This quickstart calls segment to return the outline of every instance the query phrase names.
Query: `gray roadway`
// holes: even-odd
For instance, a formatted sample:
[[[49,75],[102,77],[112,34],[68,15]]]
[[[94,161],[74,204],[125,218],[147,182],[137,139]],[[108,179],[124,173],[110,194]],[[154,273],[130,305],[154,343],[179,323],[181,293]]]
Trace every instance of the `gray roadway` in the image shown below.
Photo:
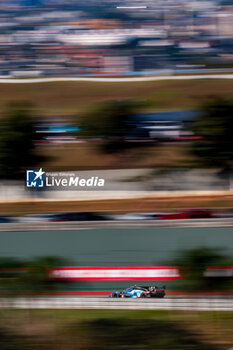
[[[0,257],[9,257],[28,258],[45,255],[53,255],[63,257],[75,264],[86,266],[100,265],[104,266],[165,264],[175,257],[180,250],[184,250],[202,246],[203,247],[221,248],[228,255],[233,255],[233,231],[232,226],[233,220],[228,220],[228,227],[220,223],[218,228],[216,222],[212,220],[193,220],[197,227],[189,227],[191,224],[190,220],[156,221],[146,221],[138,223],[116,222],[80,223],[50,223],[18,224],[14,227],[1,224],[0,241]],[[164,225],[168,227],[160,226]]]
[[[220,311],[233,311],[233,298],[175,298],[153,299],[129,299],[91,298],[69,297],[43,297],[37,298],[19,298],[8,300],[10,299],[0,299],[0,308],[19,308],[26,309],[24,308],[43,309],[131,309],[170,310],[179,310]]]
[[[206,227],[233,227],[233,218],[212,218],[210,219],[187,219],[179,220],[181,219],[171,220],[116,220],[96,221],[52,222],[41,221],[37,222],[29,221],[25,222],[5,223],[0,223],[0,231],[34,231],[41,230],[39,231],[48,230],[71,230],[94,229],[100,229],[123,228],[140,228],[142,229],[151,227],[152,228],[182,228],[195,227],[199,228]]]

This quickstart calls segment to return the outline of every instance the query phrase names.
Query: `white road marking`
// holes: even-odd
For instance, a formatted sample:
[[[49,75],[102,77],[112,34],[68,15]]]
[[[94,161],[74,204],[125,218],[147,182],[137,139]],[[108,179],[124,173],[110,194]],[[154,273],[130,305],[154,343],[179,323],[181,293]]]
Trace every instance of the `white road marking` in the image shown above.
[[[202,75],[175,75],[173,76],[169,75],[165,76],[135,77],[115,77],[117,78],[111,77],[61,77],[39,78],[17,79],[6,78],[4,79],[0,78],[0,83],[9,84],[32,84],[37,83],[70,82],[82,81],[87,82],[104,82],[108,83],[117,82],[140,82],[153,81],[176,80],[187,80],[210,79],[233,79],[233,74],[206,74]]]

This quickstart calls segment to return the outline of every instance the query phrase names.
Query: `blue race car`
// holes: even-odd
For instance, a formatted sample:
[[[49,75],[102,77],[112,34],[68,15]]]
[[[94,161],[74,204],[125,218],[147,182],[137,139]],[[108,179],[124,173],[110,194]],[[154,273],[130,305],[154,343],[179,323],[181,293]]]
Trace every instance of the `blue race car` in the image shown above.
[[[122,291],[116,291],[111,293],[109,297],[114,298],[149,298],[153,297],[158,298],[163,298],[165,295],[165,286],[161,287],[163,288],[159,288],[156,286],[138,286],[134,285],[136,286],[130,287]]]

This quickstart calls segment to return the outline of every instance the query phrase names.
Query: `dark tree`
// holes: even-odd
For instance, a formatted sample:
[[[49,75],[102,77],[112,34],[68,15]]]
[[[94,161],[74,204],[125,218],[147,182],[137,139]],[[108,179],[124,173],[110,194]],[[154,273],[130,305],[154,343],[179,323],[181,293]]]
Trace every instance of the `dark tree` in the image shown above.
[[[36,163],[36,159],[33,153],[34,147],[33,143],[34,133],[32,110],[31,106],[25,103],[18,103],[14,104],[11,104],[7,107],[5,115],[0,121],[0,178],[18,178],[22,172],[22,171]]]
[[[130,133],[133,129],[132,117],[135,107],[135,103],[131,101],[111,101],[100,105],[94,110],[84,117],[82,119],[80,123],[81,134],[86,138],[93,138],[102,140],[107,147],[103,148],[106,150],[111,150],[111,145],[115,145],[118,150],[121,149],[122,142]]]
[[[38,294],[57,291],[58,285],[56,281],[51,280],[49,274],[52,268],[58,267],[66,265],[66,261],[64,259],[54,256],[42,256],[44,257],[39,257],[32,260],[25,265],[25,272],[26,273],[22,274],[20,282],[22,283],[25,292],[32,293],[36,295]]]
[[[185,290],[190,291],[211,291],[226,289],[231,286],[231,279],[229,278],[225,279],[221,278],[213,277],[209,277],[205,276],[205,271],[208,266],[221,266],[228,265],[231,261],[228,257],[223,254],[219,249],[203,247],[200,247],[181,252],[178,256],[176,260],[172,262],[172,264],[178,266],[181,272],[183,280],[182,284]]]
[[[213,166],[223,168],[229,168],[233,160],[233,100],[227,100],[220,98],[214,98],[202,107],[201,116],[194,124],[193,129],[196,135],[200,136],[202,138],[195,142],[193,148],[193,152],[202,159],[204,164],[208,166]]]

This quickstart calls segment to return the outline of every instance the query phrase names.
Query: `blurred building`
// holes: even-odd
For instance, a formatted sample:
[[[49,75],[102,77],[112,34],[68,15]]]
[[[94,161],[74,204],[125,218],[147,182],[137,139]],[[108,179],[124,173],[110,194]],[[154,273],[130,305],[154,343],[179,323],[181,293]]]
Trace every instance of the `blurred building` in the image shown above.
[[[119,2],[111,1],[98,3],[94,0],[88,2],[80,1],[9,0],[0,2],[1,11],[0,16],[1,31],[0,38],[0,75],[7,76],[67,75],[104,74],[126,74],[134,72],[152,72],[161,69],[177,70],[180,66],[188,66],[194,70],[202,64],[202,68],[233,66],[232,52],[233,48],[233,41],[227,41],[233,39],[233,6],[222,6],[214,1],[193,1],[188,3],[182,0],[177,3],[173,0],[165,1],[159,1],[155,4],[148,0],[138,2],[138,6],[143,8],[135,8],[130,1]]]

